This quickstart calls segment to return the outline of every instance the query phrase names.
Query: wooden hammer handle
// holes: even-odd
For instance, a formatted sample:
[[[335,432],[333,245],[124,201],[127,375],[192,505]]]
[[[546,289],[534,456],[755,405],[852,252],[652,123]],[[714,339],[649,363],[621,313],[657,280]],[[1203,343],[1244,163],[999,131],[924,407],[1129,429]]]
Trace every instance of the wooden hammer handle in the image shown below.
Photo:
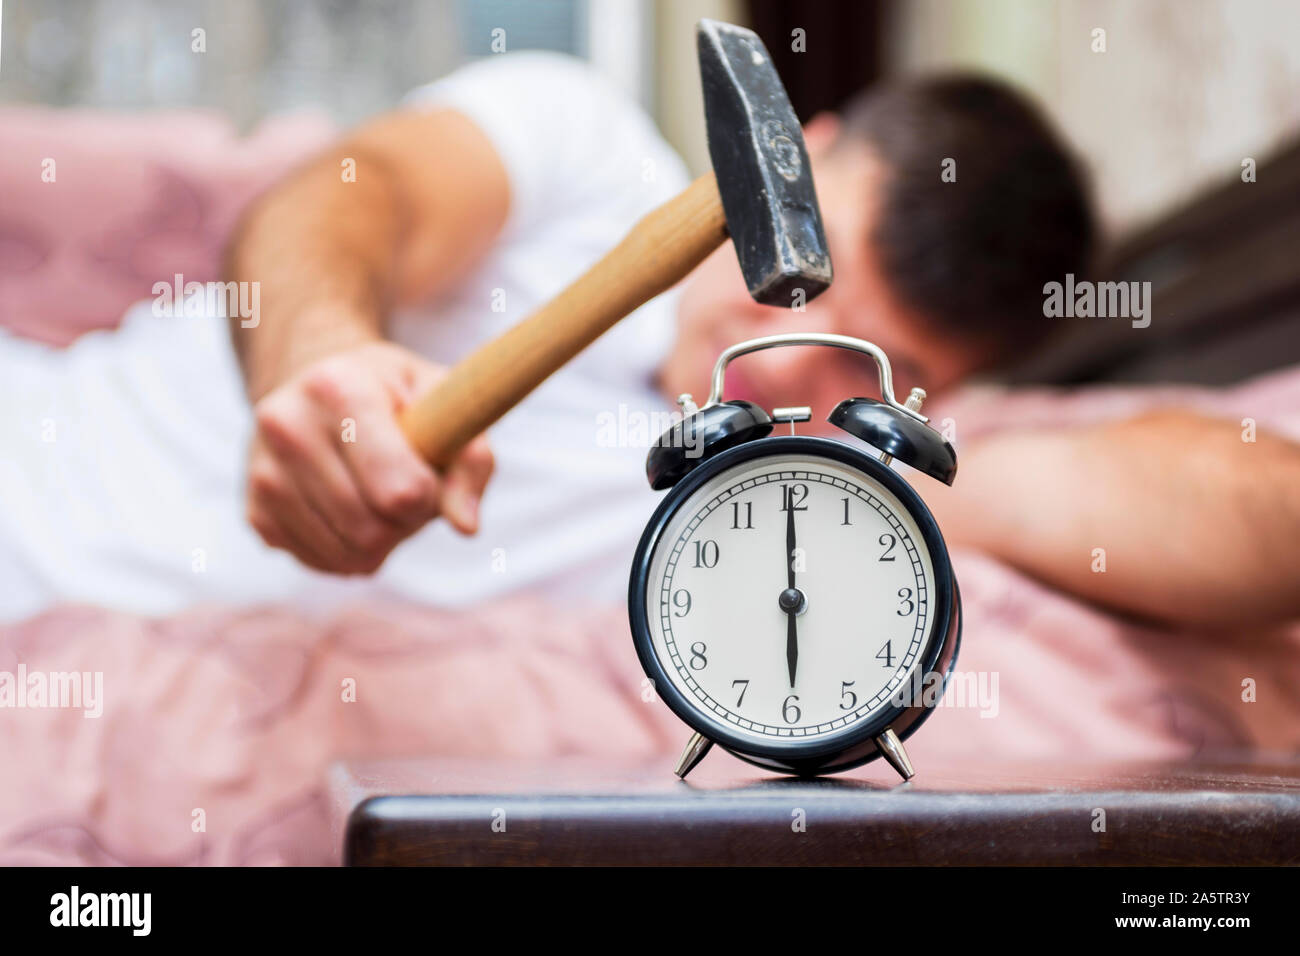
[[[714,175],[709,173],[696,180],[682,193],[646,215],[619,244],[545,306],[457,363],[440,383],[402,412],[401,427],[413,446],[435,467],[445,466],[471,440],[495,422],[546,379],[627,314],[678,282],[726,239],[726,222]]]

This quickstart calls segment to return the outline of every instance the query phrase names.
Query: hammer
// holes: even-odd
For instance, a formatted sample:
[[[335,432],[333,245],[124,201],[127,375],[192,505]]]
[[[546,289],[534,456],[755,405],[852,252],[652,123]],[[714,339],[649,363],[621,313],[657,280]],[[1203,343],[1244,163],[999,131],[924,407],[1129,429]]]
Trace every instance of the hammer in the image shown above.
[[[751,30],[705,19],[697,27],[697,47],[702,79],[708,143],[713,168],[675,197],[644,216],[618,245],[547,304],[452,367],[441,382],[404,411],[400,424],[409,441],[431,465],[443,467],[468,443],[619,320],[682,279],[730,235],[751,297],[763,304],[791,307],[800,289],[806,303],[830,285],[832,269],[801,128],[764,44]]]

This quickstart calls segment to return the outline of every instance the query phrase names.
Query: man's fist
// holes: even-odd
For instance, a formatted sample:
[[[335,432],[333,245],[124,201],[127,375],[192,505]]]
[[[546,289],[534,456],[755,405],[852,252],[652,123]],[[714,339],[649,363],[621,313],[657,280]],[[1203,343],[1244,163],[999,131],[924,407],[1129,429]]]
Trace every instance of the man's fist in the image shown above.
[[[254,407],[256,427],[248,462],[247,519],[269,545],[286,549],[312,568],[339,573],[370,573],[377,569],[398,543],[441,514],[461,533],[473,534],[478,528],[478,503],[495,464],[484,435],[469,444],[441,475],[414,453],[398,426],[397,413],[441,378],[444,370],[407,350],[389,343],[373,343],[317,361],[265,395]]]

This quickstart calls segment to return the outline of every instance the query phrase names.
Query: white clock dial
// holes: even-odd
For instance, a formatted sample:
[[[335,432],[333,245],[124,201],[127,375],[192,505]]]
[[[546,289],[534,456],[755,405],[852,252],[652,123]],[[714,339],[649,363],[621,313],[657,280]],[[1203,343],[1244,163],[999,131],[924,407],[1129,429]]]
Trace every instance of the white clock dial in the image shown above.
[[[847,731],[886,706],[921,663],[933,624],[934,576],[932,560],[916,521],[895,495],[859,469],[816,455],[780,455],[743,462],[712,477],[677,508],[660,535],[651,562],[645,601],[654,651],[670,680],[687,701],[740,736],[762,742],[830,737]]]

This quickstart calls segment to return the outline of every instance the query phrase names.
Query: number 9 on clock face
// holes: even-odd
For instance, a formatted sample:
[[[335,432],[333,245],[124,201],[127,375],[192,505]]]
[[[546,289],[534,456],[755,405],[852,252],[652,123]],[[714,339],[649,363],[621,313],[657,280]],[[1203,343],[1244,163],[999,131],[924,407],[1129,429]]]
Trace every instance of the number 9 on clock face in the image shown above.
[[[674,489],[646,530],[634,563],[629,603],[637,651],[660,696],[691,727],[752,763],[795,772],[826,772],[858,764],[874,753],[873,737],[889,725],[904,736],[930,712],[912,702],[917,691],[944,679],[955,653],[955,586],[945,546],[930,513],[909,485],[877,460],[845,444],[807,437],[772,438],[733,448],[702,464]]]

